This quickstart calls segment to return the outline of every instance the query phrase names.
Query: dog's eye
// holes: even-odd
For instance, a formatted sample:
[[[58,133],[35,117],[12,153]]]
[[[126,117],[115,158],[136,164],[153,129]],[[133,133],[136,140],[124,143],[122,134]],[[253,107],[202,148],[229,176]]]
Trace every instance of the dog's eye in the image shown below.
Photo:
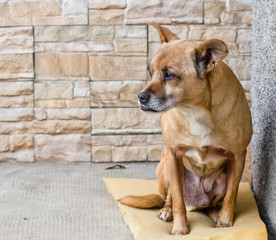
[[[175,76],[175,74],[169,72],[165,72],[164,75],[164,79],[165,81],[173,79]]]

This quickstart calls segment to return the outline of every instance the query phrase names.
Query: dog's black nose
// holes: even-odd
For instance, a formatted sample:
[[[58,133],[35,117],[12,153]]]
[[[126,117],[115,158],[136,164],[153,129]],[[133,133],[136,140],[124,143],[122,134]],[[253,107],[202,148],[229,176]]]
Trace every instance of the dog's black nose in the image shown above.
[[[141,91],[138,95],[139,100],[141,104],[145,104],[149,102],[150,96],[151,95],[146,92],[144,90],[142,93]]]

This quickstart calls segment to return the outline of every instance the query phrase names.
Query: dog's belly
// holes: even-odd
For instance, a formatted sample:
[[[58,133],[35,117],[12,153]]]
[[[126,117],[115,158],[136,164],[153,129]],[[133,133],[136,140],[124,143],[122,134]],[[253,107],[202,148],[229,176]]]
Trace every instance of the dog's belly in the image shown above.
[[[186,207],[187,211],[189,211],[215,206],[222,201],[225,195],[226,191],[226,170],[222,171],[219,175],[214,178],[211,177],[203,178],[197,176],[185,168],[184,173],[185,174],[183,188],[183,197]]]
[[[226,188],[226,173],[227,163],[229,159],[232,156],[230,152],[225,149],[221,147],[205,146],[201,148],[195,147],[187,147],[183,148],[177,152],[178,157],[182,157],[185,171],[184,172],[184,179],[183,190],[184,200],[187,210],[191,210],[208,207],[215,205],[222,200],[225,194]]]

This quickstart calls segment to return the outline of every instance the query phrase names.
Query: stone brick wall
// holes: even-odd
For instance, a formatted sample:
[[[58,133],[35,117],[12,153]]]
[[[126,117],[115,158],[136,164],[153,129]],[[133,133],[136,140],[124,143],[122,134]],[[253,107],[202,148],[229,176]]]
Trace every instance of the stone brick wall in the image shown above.
[[[147,24],[153,21],[167,26],[180,36],[200,42],[210,38],[220,38],[228,44],[230,53],[225,61],[230,65],[242,83],[250,102],[251,26],[251,8],[249,0],[226,1],[178,0],[165,1],[159,0],[43,0],[29,1],[17,0],[5,0],[0,2],[0,160],[32,161],[39,160],[90,161],[100,162],[105,161],[150,161],[159,160],[162,144],[160,129],[160,115],[147,114],[139,110],[137,104],[137,93],[143,89],[149,79],[147,72],[147,65],[160,46],[156,31]]]

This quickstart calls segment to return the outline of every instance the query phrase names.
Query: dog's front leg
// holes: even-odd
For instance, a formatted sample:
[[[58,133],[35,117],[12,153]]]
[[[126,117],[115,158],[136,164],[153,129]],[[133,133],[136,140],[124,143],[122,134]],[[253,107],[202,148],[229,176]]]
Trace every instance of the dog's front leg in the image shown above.
[[[183,195],[184,173],[184,169],[182,161],[182,159],[177,159],[174,152],[171,149],[167,148],[165,149],[166,157],[166,171],[168,175],[168,179],[169,181],[172,199],[173,221],[173,226],[171,234],[176,235],[181,235],[188,234],[189,232],[188,224],[186,214],[186,209],[184,204]]]
[[[228,227],[233,226],[235,207],[236,209],[236,201],[239,184],[242,174],[244,167],[245,161],[246,151],[243,153],[239,154],[235,154],[232,159],[229,159],[228,167],[227,182],[227,188],[226,195],[223,201],[222,207],[220,211],[219,218],[217,223],[217,227]]]

